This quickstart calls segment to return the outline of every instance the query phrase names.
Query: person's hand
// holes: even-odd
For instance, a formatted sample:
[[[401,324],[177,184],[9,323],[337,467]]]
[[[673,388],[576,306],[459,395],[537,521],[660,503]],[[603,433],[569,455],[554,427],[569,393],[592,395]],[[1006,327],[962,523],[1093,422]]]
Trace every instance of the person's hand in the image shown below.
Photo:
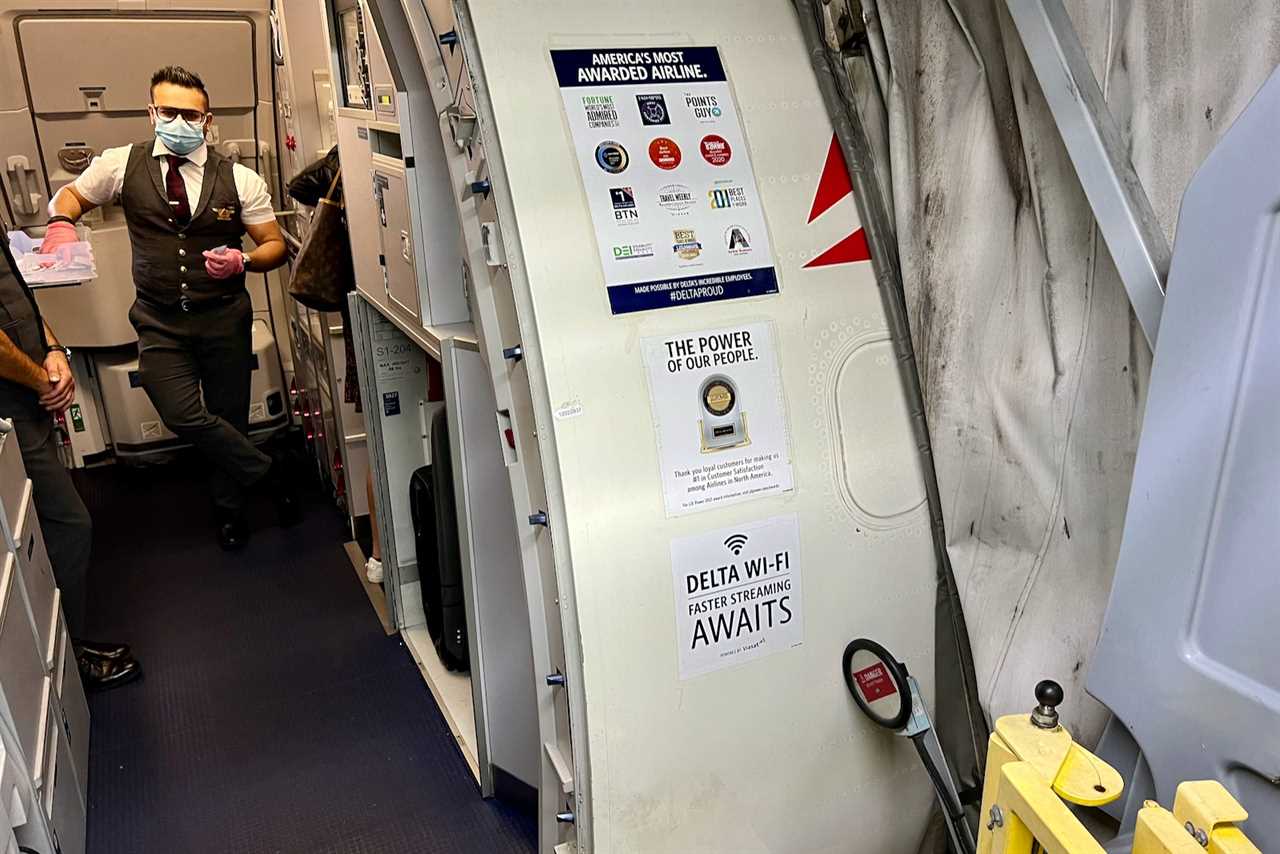
[[[37,254],[43,256],[51,256],[39,261],[41,267],[50,267],[57,263],[58,258],[53,256],[69,257],[70,250],[64,248],[79,241],[79,237],[73,224],[61,220],[47,225],[45,236],[41,243]]]
[[[219,250],[210,250],[203,252],[206,270],[210,276],[216,279],[223,279],[243,273],[245,269],[245,255],[241,250],[228,248]]]
[[[75,226],[71,223],[59,220],[46,226],[46,233],[41,243],[38,253],[43,255],[54,254],[55,250],[59,247],[78,242],[79,238]]]
[[[57,349],[47,354],[44,364],[44,369],[48,378],[48,387],[40,392],[40,403],[49,413],[57,414],[64,411],[74,398],[75,390],[75,381],[65,354]]]

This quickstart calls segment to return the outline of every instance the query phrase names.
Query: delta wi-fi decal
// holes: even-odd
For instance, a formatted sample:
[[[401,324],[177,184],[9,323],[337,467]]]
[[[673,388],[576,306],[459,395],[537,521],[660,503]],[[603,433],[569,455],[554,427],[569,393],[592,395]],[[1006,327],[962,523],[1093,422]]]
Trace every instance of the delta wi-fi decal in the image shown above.
[[[834,132],[832,138],[807,222],[812,223],[846,197],[852,195],[853,191],[845,159]],[[859,227],[854,231],[803,265],[807,269],[871,260],[864,229]]]

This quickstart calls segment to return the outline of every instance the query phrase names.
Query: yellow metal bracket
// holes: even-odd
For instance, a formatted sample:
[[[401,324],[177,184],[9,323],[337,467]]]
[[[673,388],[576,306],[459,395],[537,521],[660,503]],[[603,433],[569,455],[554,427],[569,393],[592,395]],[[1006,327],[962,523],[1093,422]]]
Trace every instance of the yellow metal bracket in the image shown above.
[[[1248,813],[1219,781],[1190,781],[1180,784],[1176,792],[1173,816],[1212,854],[1260,854],[1260,850],[1250,842],[1236,825],[1248,819]]]
[[[1009,715],[997,720],[995,733],[1019,760],[1030,763],[1059,797],[1069,802],[1084,806],[1101,806],[1116,800],[1123,793],[1123,779],[1111,766],[1074,742],[1069,732],[1060,725],[1051,729],[1038,728],[1027,715]]]
[[[1262,854],[1236,825],[1247,819],[1248,814],[1219,781],[1186,781],[1177,788],[1173,813],[1153,802],[1147,802],[1139,813],[1133,850],[1134,854],[1215,854]]]
[[[1138,814],[1133,847],[1134,854],[1203,854],[1204,851],[1193,836],[1186,831],[1170,811],[1148,800]]]
[[[1110,765],[1074,742],[1069,732],[1050,717],[1049,724],[1033,715],[1009,715],[999,719],[990,738],[977,854],[1106,854],[1104,849],[1074,814],[1067,803],[1090,807],[1102,806],[1119,798],[1123,791],[1123,779]],[[1150,801],[1139,811],[1132,854],[1262,854],[1237,826],[1248,814],[1218,781],[1197,781],[1180,784],[1172,812]]]
[[[1123,779],[1111,766],[1074,742],[1069,732],[1059,725],[1048,728],[1036,725],[1028,715],[1012,715],[999,718],[990,739],[979,837],[977,854],[1031,854],[1034,842],[1047,851],[1075,854],[1103,854],[1104,850],[1063,801],[1086,806],[1099,806],[1117,799],[1123,791]]]

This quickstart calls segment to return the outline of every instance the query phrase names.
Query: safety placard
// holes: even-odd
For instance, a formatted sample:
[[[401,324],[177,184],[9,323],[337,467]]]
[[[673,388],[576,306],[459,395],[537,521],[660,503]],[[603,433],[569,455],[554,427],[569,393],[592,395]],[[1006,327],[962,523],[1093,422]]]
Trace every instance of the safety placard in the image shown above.
[[[665,505],[668,515],[680,515],[792,489],[793,477],[785,409],[771,323],[757,322],[723,328],[647,338],[642,341],[658,444]]]
[[[671,48],[552,50],[551,54],[561,91],[593,222],[611,308],[614,314],[777,293],[778,279],[757,186],[739,117],[717,47],[675,47]]]
[[[416,374],[422,373],[421,357],[408,337],[380,314],[374,313],[371,334],[374,344],[375,374],[378,381],[389,381]]]
[[[792,514],[679,539],[671,543],[680,680],[687,679],[801,645],[803,632],[798,518]]]
[[[863,696],[869,703],[879,700],[897,693],[897,689],[882,663],[876,663],[853,673],[854,679]]]

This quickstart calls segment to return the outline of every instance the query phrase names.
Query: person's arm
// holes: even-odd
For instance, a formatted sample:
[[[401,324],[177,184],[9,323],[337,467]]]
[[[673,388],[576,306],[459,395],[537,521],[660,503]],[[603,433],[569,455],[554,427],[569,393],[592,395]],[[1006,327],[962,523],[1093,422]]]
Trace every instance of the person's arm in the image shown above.
[[[287,247],[275,217],[273,204],[268,185],[260,175],[242,164],[234,166],[238,194],[241,201],[241,220],[249,236],[257,247],[245,256],[245,265],[250,272],[264,273],[279,267],[287,261]]]
[[[11,381],[32,389],[42,395],[52,389],[45,369],[35,363],[4,334],[0,333],[0,379]]]
[[[246,269],[253,272],[264,273],[277,268],[284,264],[287,258],[287,246],[277,222],[274,218],[269,222],[253,225],[246,225],[246,230],[251,238],[257,245],[255,249],[245,255],[245,263]]]
[[[54,414],[64,411],[74,399],[76,387],[72,371],[64,350],[57,349],[60,345],[47,321],[43,321],[47,344],[50,348],[46,355],[43,368],[47,378],[48,389],[41,394],[40,400],[45,409]]]
[[[78,191],[74,183],[66,185],[57,192],[49,207],[52,216],[60,216],[67,217],[73,223],[77,221],[85,214],[99,206],[86,198]]]
[[[48,207],[50,218],[40,249],[40,254],[53,254],[57,247],[75,242],[79,239],[74,224],[85,214],[97,207],[111,201],[119,194],[129,150],[128,146],[104,151],[102,155],[94,157],[89,166],[71,183],[64,186],[55,194]]]
[[[46,370],[36,363],[6,334],[0,332],[0,380],[6,380],[32,389],[42,396],[51,389]],[[23,281],[15,260],[6,243],[0,243],[0,277],[10,280],[3,285],[7,288],[19,288],[26,292],[26,286]]]
[[[263,274],[284,264],[287,258],[287,247],[275,217],[269,189],[264,179],[255,172],[242,164],[234,164],[233,173],[241,206],[240,217],[247,233],[258,246],[246,254],[237,247],[218,252],[205,251],[206,270],[214,279],[221,279],[247,271]]]

